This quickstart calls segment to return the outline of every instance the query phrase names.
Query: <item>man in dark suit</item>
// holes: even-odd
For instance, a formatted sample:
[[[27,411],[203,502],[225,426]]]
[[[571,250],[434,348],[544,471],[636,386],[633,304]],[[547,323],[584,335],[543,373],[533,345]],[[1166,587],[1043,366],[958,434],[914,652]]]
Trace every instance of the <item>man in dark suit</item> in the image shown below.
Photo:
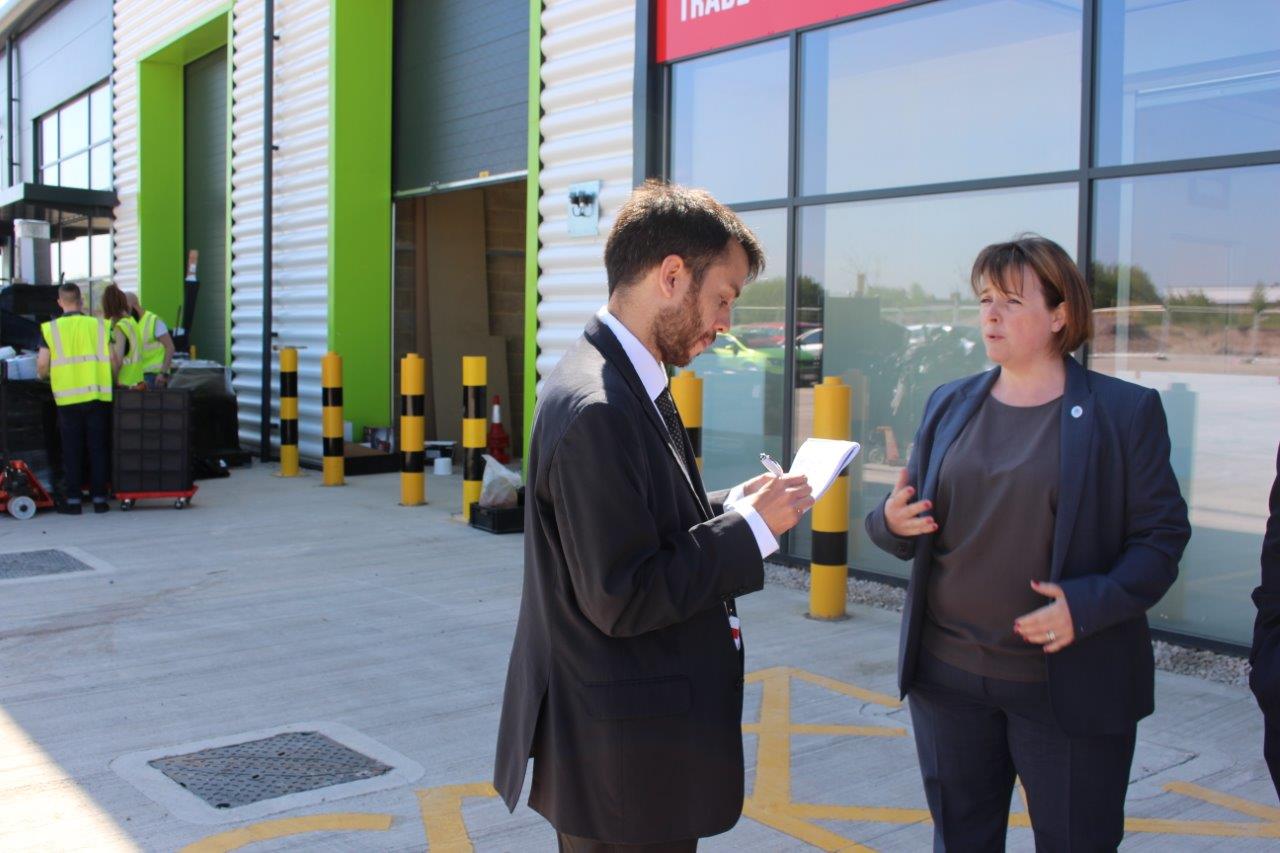
[[[1261,560],[1261,584],[1252,592],[1257,611],[1250,660],[1251,665],[1250,686],[1263,713],[1265,722],[1264,753],[1276,790],[1280,795],[1280,448],[1277,454],[1277,475],[1270,494],[1269,517],[1263,542]]]
[[[517,805],[529,757],[535,758],[529,803],[556,828],[561,850],[694,850],[698,839],[731,829],[741,814],[744,784],[741,727],[744,652],[733,598],[763,587],[763,559],[813,502],[804,478],[763,475],[728,492],[705,493],[686,432],[667,389],[665,365],[685,366],[727,328],[733,303],[764,264],[757,240],[736,215],[703,192],[651,182],[638,189],[619,211],[604,253],[610,299],[547,379],[540,397],[531,440],[527,485],[524,590],[504,695],[495,769],[495,786],[511,810]]]

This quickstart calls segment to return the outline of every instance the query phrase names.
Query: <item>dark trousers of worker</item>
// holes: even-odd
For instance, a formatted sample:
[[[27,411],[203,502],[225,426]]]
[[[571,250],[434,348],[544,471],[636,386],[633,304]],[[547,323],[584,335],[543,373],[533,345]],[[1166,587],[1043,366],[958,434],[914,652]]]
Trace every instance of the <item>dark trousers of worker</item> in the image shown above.
[[[80,503],[83,492],[83,474],[86,451],[90,470],[90,493],[95,501],[105,501],[107,497],[107,485],[109,474],[109,449],[110,405],[104,402],[97,401],[60,406],[58,410],[66,491],[65,496],[68,503]]]
[[[1264,758],[1268,767],[1277,795],[1280,796],[1280,709],[1275,710],[1264,710]]]
[[[695,853],[698,843],[697,839],[641,845],[615,844],[559,833],[557,835],[560,853]]]
[[[948,665],[922,650],[916,678],[909,691],[909,704],[926,796],[935,827],[934,851],[1004,851],[1015,776],[1020,779],[1026,796],[1037,851],[1115,851],[1124,833],[1124,806],[1136,737],[1136,724],[1127,734],[1080,737],[1067,736],[1055,721],[1046,684],[1009,681],[978,676]]]

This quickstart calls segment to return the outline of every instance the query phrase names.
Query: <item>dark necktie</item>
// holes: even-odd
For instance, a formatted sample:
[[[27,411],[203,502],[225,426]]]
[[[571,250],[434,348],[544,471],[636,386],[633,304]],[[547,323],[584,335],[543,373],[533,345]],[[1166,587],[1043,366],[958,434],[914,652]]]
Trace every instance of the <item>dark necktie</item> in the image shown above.
[[[692,459],[692,447],[669,389],[664,388],[655,401],[665,423],[670,438],[679,455],[682,465],[688,466],[688,460]]]

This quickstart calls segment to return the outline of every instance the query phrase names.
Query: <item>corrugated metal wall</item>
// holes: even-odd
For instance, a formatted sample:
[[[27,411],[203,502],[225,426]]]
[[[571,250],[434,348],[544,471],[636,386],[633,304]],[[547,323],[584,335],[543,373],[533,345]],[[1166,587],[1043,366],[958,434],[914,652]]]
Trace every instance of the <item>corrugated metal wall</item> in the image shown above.
[[[138,86],[137,65],[139,58],[183,30],[214,13],[223,4],[217,0],[193,0],[176,4],[169,0],[116,0],[113,9],[114,45],[112,83],[114,108],[113,147],[114,181],[119,203],[115,213],[114,236],[114,270],[116,284],[127,290],[138,290],[139,258],[137,211],[138,169]]]
[[[317,462],[321,457],[320,410],[320,361],[327,348],[328,288],[329,0],[277,0],[275,5],[274,98],[274,141],[278,147],[273,162],[273,325],[278,345],[299,347],[299,445],[302,458]],[[258,446],[260,433],[262,280],[263,3],[237,2],[235,10],[232,190],[232,350],[233,384],[239,403],[241,441],[247,446]],[[273,418],[278,417],[278,381],[273,384]]]
[[[274,160],[274,324],[280,345],[300,346],[300,448],[304,459],[320,460],[320,360],[327,347],[329,77],[329,0],[276,0],[274,139],[279,147]],[[262,269],[263,2],[237,0],[233,12],[232,201],[232,365],[240,412],[241,440],[248,446],[257,446],[260,427]],[[123,288],[138,288],[137,172],[137,58],[220,8],[219,0],[172,2],[168,0],[117,0],[114,9],[115,181],[120,203],[115,216],[115,278]]]
[[[543,14],[542,120],[540,225],[538,335],[537,367],[540,380],[553,368],[569,345],[578,338],[586,321],[608,297],[603,259],[604,242],[616,211],[632,188],[632,107],[635,24],[634,2],[602,4],[594,0],[547,0]],[[568,234],[568,188],[572,183],[602,179],[600,236],[574,237]]]

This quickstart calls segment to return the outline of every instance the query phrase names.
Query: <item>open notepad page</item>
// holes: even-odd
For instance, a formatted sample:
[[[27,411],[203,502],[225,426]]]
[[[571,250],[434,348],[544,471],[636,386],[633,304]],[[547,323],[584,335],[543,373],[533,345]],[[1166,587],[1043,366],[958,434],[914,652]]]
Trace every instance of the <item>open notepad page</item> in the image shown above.
[[[788,474],[803,474],[807,479],[813,491],[813,496],[815,500],[824,494],[843,470],[848,466],[860,450],[860,444],[856,442],[829,439],[809,438],[802,445],[795,457]]]

